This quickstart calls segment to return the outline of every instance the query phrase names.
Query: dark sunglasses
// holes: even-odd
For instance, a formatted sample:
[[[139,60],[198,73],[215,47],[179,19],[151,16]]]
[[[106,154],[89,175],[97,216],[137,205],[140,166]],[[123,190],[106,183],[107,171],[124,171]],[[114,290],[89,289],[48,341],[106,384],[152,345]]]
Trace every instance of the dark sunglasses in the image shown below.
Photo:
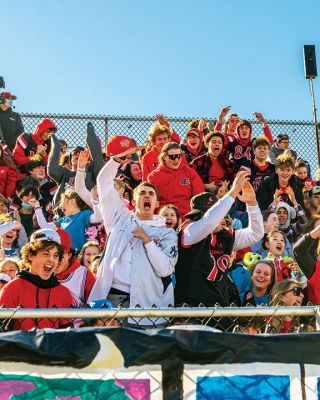
[[[178,154],[168,154],[169,159],[172,160],[176,160],[176,159],[178,160],[182,158],[182,154],[180,153]]]
[[[303,290],[299,287],[296,287],[292,288],[292,289],[285,292],[285,294],[290,292],[294,292],[292,293],[296,296],[301,296],[299,295],[303,294]]]

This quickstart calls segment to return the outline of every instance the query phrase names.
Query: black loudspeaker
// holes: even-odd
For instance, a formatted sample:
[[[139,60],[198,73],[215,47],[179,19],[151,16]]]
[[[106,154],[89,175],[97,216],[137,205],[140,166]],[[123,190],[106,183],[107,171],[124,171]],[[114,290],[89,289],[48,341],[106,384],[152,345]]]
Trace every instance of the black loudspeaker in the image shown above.
[[[305,77],[308,79],[312,79],[316,77],[317,77],[317,69],[316,60],[315,45],[304,45],[304,57]]]

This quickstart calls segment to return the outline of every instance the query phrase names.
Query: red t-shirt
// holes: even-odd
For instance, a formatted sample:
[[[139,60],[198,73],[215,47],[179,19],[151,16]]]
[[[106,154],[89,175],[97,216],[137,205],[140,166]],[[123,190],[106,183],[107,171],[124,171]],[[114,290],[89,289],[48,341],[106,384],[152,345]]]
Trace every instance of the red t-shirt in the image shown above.
[[[212,159],[211,157],[211,166],[209,172],[209,183],[214,182],[216,186],[219,186],[222,181],[223,181],[225,176],[225,172],[224,170],[217,159]]]

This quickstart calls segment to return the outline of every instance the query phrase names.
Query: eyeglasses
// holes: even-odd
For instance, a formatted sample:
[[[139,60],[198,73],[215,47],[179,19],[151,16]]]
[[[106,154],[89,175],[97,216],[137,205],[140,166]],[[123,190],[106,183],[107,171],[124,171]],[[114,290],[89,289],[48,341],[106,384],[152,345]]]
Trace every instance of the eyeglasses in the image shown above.
[[[302,294],[303,294],[303,290],[299,287],[295,287],[285,292],[284,294],[291,292],[293,292],[294,295],[298,297],[299,296]]]
[[[177,160],[175,159],[180,160],[182,158],[182,154],[180,153],[178,154],[168,154],[169,159],[172,160]]]

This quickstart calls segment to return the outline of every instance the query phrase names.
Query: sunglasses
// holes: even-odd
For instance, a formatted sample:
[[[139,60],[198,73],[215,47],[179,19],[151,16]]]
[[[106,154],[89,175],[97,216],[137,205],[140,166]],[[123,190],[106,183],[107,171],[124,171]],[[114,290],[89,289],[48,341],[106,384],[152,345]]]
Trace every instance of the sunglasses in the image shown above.
[[[292,288],[292,289],[285,292],[285,294],[291,292],[293,292],[294,295],[298,297],[299,296],[302,294],[303,294],[303,290],[299,287],[296,287]]]
[[[168,154],[169,159],[172,160],[180,160],[182,158],[182,154],[180,153],[178,154]]]

